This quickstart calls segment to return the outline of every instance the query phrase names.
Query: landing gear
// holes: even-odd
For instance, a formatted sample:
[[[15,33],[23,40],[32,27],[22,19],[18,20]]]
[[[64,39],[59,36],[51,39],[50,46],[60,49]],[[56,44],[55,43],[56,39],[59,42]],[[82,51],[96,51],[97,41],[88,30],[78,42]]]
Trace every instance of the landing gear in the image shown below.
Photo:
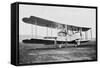
[[[75,46],[79,46],[80,44],[80,39],[76,39],[75,42],[76,42]]]
[[[65,44],[61,44],[57,47],[61,48],[65,48]]]

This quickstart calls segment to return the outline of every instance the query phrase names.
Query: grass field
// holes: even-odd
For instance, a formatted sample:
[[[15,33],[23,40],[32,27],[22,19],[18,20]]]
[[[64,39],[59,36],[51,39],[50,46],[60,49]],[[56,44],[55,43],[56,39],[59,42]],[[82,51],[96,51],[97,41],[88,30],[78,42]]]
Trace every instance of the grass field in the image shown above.
[[[54,45],[50,45],[38,44],[29,44],[19,43],[19,64],[25,64],[36,63],[51,62],[66,61],[73,61],[88,60],[95,60],[96,58],[96,42],[94,41],[89,41],[89,42],[81,44],[80,46],[76,47],[75,48],[74,44],[69,44],[65,46],[67,47],[63,48],[54,48],[53,49]]]

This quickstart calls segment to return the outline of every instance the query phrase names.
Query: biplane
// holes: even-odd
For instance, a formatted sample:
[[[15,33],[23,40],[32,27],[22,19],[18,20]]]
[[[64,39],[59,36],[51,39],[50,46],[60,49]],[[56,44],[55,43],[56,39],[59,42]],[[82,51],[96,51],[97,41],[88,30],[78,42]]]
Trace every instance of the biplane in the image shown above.
[[[77,45],[81,45],[79,44],[90,41],[86,38],[88,37],[86,32],[90,30],[91,37],[92,39],[92,29],[87,27],[82,27],[70,25],[58,23],[53,21],[47,20],[39,17],[33,16],[28,17],[30,18],[24,17],[22,20],[23,22],[29,24],[31,24],[37,26],[47,27],[47,35],[48,33],[48,28],[57,29],[58,30],[57,35],[58,36],[53,37],[55,36],[48,36],[48,35],[44,37],[41,39],[37,38],[25,39],[21,42],[28,43],[34,43],[49,44],[54,44],[55,46],[59,45],[59,47],[63,47],[61,46],[65,44],[67,45],[68,43],[71,44],[69,43],[73,44],[72,43]],[[83,33],[85,33],[85,40],[83,40],[82,35],[83,37]],[[36,31],[34,32],[37,32],[37,28],[35,28]]]

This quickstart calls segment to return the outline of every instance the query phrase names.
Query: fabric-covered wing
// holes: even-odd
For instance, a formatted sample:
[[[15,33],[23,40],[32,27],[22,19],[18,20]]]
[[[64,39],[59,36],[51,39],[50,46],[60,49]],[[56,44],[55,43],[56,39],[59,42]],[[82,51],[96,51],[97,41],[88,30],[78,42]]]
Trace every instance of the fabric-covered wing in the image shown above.
[[[71,25],[67,25],[67,29],[73,31],[77,31],[81,30],[83,31],[87,31],[92,28],[82,27],[80,27]]]
[[[26,17],[22,19],[23,21],[23,22],[36,25],[46,27],[52,28],[56,28],[57,27],[57,23],[55,22],[44,19],[38,17],[32,16],[28,17],[30,18],[26,18]]]
[[[21,20],[24,22],[30,24],[32,24],[45,27],[51,28],[55,28],[62,29],[66,28],[67,25],[67,30],[75,31],[79,31],[81,29],[83,31],[87,31],[92,28],[82,27],[80,27],[76,26],[63,24],[57,23],[53,21],[47,20],[39,17],[33,16],[28,17],[30,18],[25,17]]]

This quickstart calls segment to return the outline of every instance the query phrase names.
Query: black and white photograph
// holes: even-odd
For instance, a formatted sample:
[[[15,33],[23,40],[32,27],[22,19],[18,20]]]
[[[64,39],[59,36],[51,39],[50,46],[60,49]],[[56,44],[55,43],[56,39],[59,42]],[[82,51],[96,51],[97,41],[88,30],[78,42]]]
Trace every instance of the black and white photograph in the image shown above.
[[[19,4],[19,23],[18,21],[19,31],[19,41],[18,50],[19,64],[35,64],[42,63],[65,62],[69,62],[88,61],[96,61],[97,59],[97,53],[96,28],[96,10],[95,8],[77,7],[70,6],[66,7],[60,6],[37,5],[33,4],[35,5],[29,4],[31,5],[25,4]]]

